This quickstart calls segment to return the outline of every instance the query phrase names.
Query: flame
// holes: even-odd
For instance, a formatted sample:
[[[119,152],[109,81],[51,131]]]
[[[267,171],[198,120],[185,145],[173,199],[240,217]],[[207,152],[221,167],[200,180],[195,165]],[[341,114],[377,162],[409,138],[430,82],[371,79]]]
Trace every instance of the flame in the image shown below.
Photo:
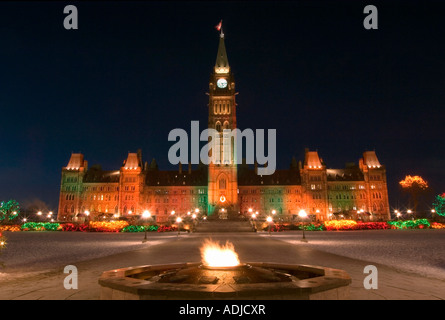
[[[229,267],[238,266],[240,263],[237,252],[236,254],[233,244],[230,242],[228,240],[224,246],[220,246],[218,242],[207,239],[203,244],[200,250],[201,250],[202,263],[207,266],[212,267]]]

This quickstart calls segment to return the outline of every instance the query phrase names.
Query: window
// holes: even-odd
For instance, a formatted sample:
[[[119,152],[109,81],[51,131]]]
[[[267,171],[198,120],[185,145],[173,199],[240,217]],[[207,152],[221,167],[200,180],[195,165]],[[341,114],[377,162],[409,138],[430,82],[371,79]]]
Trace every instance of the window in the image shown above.
[[[224,179],[220,179],[219,182],[219,189],[226,189],[226,180]]]

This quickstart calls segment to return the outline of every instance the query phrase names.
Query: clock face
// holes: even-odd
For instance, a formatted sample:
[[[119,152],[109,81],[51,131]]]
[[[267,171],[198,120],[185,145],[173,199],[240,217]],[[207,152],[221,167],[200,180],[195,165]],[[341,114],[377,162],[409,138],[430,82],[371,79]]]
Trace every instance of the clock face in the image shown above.
[[[217,85],[219,88],[223,88],[227,87],[227,80],[222,78],[217,80]]]

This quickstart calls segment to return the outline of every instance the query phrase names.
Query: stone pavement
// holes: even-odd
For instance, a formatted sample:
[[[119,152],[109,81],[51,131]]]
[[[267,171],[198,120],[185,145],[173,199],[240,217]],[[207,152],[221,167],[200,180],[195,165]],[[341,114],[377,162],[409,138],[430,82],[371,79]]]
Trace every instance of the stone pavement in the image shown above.
[[[399,271],[393,268],[371,262],[356,260],[316,250],[301,242],[291,243],[285,242],[263,233],[223,234],[183,234],[159,245],[152,236],[146,244],[146,248],[117,254],[101,258],[75,263],[78,270],[78,289],[66,290],[63,285],[64,280],[67,275],[63,273],[64,266],[51,270],[31,272],[19,276],[12,274],[0,274],[0,299],[5,300],[95,300],[99,299],[100,291],[98,280],[102,272],[124,267],[157,264],[184,262],[200,262],[199,248],[204,238],[210,237],[223,243],[227,240],[232,241],[242,262],[260,262],[293,263],[328,267],[345,270],[352,278],[350,300],[430,300],[445,299],[445,281]],[[378,289],[364,289],[363,282],[366,276],[363,271],[366,265],[375,265],[378,269]]]

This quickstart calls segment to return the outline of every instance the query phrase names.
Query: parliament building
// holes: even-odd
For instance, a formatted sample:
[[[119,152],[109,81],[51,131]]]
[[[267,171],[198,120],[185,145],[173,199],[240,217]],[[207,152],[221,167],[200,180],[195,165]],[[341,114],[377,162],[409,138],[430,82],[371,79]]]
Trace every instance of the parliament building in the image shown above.
[[[192,212],[198,212],[202,216],[225,218],[233,219],[243,217],[249,218],[252,212],[258,212],[259,218],[274,214],[276,218],[282,221],[297,221],[300,210],[305,210],[312,221],[320,221],[345,218],[368,221],[388,220],[390,216],[385,166],[380,163],[374,151],[365,151],[357,164],[351,162],[341,169],[328,169],[318,152],[306,149],[304,159],[298,161],[293,158],[288,169],[279,169],[270,175],[259,175],[257,165],[236,164],[233,160],[223,164],[211,163],[207,165],[201,164],[194,168],[189,164],[181,164],[174,170],[160,170],[155,160],[144,162],[140,151],[128,154],[121,167],[115,170],[104,170],[99,166],[88,167],[88,163],[83,154],[72,153],[67,165],[62,169],[58,216],[59,221],[72,221],[88,212],[90,219],[125,217],[129,218],[139,216],[145,211],[149,211],[157,223],[167,223],[172,212],[182,215]],[[236,124],[235,81],[229,64],[224,41],[224,34],[221,32],[216,62],[209,82],[208,127],[219,131],[237,128]]]

